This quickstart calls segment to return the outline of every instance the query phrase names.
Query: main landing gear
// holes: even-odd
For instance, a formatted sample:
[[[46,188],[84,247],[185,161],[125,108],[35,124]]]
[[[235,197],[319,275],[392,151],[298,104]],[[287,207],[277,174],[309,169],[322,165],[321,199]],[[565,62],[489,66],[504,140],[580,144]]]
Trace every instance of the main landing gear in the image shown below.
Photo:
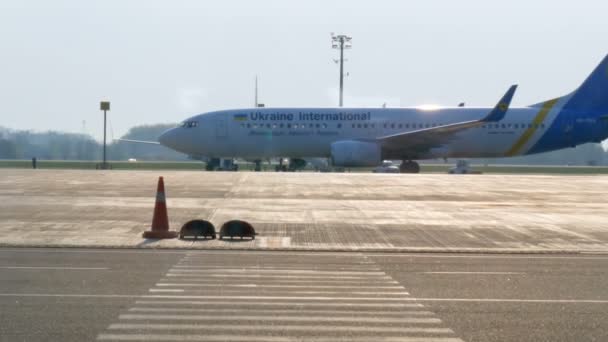
[[[261,171],[261,162],[263,161],[259,160],[255,160],[254,162],[255,164],[254,171],[258,172]]]
[[[299,158],[280,158],[279,160],[279,164],[275,167],[275,171],[278,172],[287,172],[285,171],[293,172],[304,169],[307,165],[307,161],[303,159]],[[284,164],[285,161],[287,161],[287,165]]]
[[[284,158],[279,158],[279,165],[276,165],[275,167],[275,171],[278,172],[282,172],[280,171],[286,172],[288,169],[288,165],[284,165]]]
[[[207,171],[238,171],[238,164],[235,163],[233,159],[211,158],[206,162],[205,169]]]
[[[403,160],[399,168],[400,172],[403,173],[419,173],[420,171],[420,167],[418,163],[414,161],[410,160]]]

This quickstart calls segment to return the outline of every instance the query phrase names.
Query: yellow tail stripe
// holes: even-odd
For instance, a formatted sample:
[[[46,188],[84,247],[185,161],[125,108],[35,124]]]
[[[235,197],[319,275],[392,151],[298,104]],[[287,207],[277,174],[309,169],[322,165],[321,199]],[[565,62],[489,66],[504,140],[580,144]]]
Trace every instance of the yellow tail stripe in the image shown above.
[[[533,136],[539,125],[543,122],[547,115],[560,98],[555,98],[557,99],[550,100],[544,103],[541,109],[536,116],[533,121],[531,127],[527,128],[524,132],[516,142],[505,154],[507,156],[513,156],[518,154],[523,147],[529,140]]]

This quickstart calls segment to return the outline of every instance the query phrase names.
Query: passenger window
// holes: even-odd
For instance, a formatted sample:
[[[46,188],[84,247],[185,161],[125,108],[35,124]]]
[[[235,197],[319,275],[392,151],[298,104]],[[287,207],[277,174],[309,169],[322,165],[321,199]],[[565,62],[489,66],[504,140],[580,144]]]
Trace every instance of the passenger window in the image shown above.
[[[366,124],[368,123],[364,124],[364,128],[368,128],[368,124]]]
[[[394,129],[395,128],[395,124],[393,122],[391,125],[391,129]]]
[[[398,127],[400,130],[403,126],[403,124],[399,124]]]
[[[337,128],[341,128],[342,126],[341,122],[340,124],[339,122],[337,125]]]

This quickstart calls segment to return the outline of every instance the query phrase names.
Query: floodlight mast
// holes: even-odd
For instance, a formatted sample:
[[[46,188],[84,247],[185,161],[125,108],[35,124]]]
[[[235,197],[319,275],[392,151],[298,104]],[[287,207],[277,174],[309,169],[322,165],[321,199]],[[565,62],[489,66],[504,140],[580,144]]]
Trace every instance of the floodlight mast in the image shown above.
[[[339,62],[340,66],[339,83],[339,107],[343,107],[343,78],[344,74],[343,70],[344,70],[343,66],[344,60],[344,49],[348,49],[352,48],[352,42],[351,44],[352,37],[345,35],[334,35],[332,32],[332,49],[340,49],[340,57]]]
[[[104,115],[104,123],[103,144],[103,161],[101,167],[103,169],[107,169],[108,167],[106,156],[106,123],[107,113],[110,109],[110,102],[108,101],[101,101],[100,104],[100,109],[103,111]]]

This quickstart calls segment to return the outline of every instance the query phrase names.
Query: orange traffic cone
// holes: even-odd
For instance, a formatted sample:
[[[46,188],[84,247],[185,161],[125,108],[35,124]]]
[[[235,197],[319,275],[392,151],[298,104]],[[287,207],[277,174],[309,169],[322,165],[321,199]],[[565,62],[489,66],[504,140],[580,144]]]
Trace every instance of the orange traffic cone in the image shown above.
[[[177,237],[177,232],[173,231],[169,231],[169,227],[167,211],[165,194],[163,177],[159,177],[157,189],[156,201],[154,211],[152,223],[151,230],[143,232],[143,237],[146,238],[158,239],[173,238]]]

